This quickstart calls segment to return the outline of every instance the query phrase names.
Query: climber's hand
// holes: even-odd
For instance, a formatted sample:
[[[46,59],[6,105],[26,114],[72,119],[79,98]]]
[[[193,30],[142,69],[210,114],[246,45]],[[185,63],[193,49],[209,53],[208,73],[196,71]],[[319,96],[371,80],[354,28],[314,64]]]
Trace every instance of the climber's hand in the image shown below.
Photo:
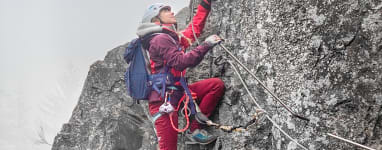
[[[211,4],[211,1],[217,1],[215,0],[207,0],[208,3]]]
[[[209,10],[211,9],[211,0],[201,0],[200,5],[206,9]]]
[[[210,36],[205,39],[205,43],[206,43],[211,46],[215,46],[221,42],[222,42],[222,40],[219,36],[215,35],[212,35]]]

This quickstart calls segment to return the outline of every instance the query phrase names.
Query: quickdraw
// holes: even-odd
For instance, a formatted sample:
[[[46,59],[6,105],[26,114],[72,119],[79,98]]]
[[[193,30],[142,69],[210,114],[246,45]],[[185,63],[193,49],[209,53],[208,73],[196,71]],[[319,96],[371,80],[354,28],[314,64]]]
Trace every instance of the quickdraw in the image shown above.
[[[227,125],[223,125],[215,123],[210,120],[205,116],[202,114],[197,114],[195,118],[199,123],[208,125],[209,126],[215,126],[215,128],[220,129],[225,132],[242,132],[246,131],[248,127],[254,124],[257,124],[262,117],[261,117],[264,112],[265,114],[265,111],[261,109],[257,109],[255,114],[253,115],[251,120],[244,125],[233,126]]]
[[[222,77],[223,77],[226,71],[226,66],[227,62],[222,60],[225,60],[221,54],[218,58],[217,56],[213,62],[213,64],[217,66],[218,70],[218,72],[220,72],[219,76]]]

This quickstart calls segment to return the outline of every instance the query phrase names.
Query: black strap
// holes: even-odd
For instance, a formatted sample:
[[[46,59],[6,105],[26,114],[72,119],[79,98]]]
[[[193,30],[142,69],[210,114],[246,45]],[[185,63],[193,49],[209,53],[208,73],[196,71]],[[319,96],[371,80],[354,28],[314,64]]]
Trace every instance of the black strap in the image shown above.
[[[212,9],[211,8],[211,5],[207,3],[203,0],[202,0],[200,4],[201,6],[208,10]]]
[[[155,35],[156,37],[156,34],[149,34],[147,35],[146,35],[142,37],[140,37],[141,41],[142,41],[142,45],[144,49],[148,50],[150,45],[149,46],[149,41],[147,40],[151,40]]]

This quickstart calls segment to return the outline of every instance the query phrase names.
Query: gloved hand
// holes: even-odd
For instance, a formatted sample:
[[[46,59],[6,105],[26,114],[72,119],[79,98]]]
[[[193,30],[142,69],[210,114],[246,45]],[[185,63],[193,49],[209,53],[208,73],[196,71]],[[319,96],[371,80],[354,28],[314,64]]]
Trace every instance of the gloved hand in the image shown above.
[[[211,4],[211,1],[217,1],[215,0],[206,0],[207,2]]]
[[[208,10],[212,9],[211,8],[211,0],[201,0],[200,5],[207,9]]]
[[[215,46],[221,42],[222,40],[219,36],[215,35],[210,35],[212,36],[207,37],[204,42],[208,44],[210,46]]]

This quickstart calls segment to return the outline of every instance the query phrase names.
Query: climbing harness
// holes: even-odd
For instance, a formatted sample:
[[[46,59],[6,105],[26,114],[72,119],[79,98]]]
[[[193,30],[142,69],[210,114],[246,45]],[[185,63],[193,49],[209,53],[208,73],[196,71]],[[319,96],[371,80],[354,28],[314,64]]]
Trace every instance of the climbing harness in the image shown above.
[[[168,114],[169,115],[171,124],[174,130],[178,132],[183,132],[187,130],[189,126],[189,119],[190,115],[194,115],[198,112],[200,112],[200,110],[192,96],[191,92],[183,75],[183,73],[181,73],[181,78],[180,76],[179,81],[181,85],[185,92],[184,96],[179,100],[178,105],[176,109],[174,109],[171,103],[171,95],[173,94],[174,90],[178,89],[172,86],[167,87],[167,89],[171,89],[169,91],[165,91],[166,85],[162,85],[162,90],[165,96],[164,97],[164,103],[160,106],[159,110],[155,115],[154,113],[152,121],[155,125],[155,121],[164,114]],[[184,118],[185,116],[187,122],[185,127],[183,129],[179,129],[174,125],[173,116],[174,113],[178,113],[180,106],[182,102],[184,103],[183,107],[180,112],[184,112]]]
[[[267,91],[280,103],[281,103],[284,108],[293,115],[293,116],[306,121],[311,121],[307,118],[297,114],[290,109],[285,103],[281,101],[281,99],[276,96],[267,86],[256,77],[254,73],[249,70],[246,66],[241,63],[239,59],[238,59],[225,47],[221,44],[219,42],[219,44],[231,57],[232,58],[242,67],[253,77],[254,77],[257,82]]]
[[[171,100],[171,95],[172,93],[169,94],[168,92],[163,92],[165,89],[165,85],[163,85],[162,89],[162,93],[166,93],[165,100],[165,101],[160,107],[158,113],[154,114],[152,118],[153,118],[152,121],[154,124],[156,120],[164,114],[169,114],[171,124],[174,130],[181,133],[187,130],[189,126],[189,117],[192,115],[198,115],[202,114],[197,104],[193,98],[183,75],[184,74],[182,74],[179,81],[185,92],[185,95],[179,100],[178,105],[176,109],[174,109],[170,102]],[[181,112],[186,119],[186,126],[182,129],[180,129],[176,128],[173,122],[173,113],[178,113],[179,109],[180,109],[180,105],[183,101],[184,104],[181,110]],[[194,5],[193,7],[193,1],[191,1],[191,8],[190,12],[191,26],[194,38],[198,45],[200,45],[200,43],[196,35],[193,22],[192,21],[194,17],[193,14]]]
[[[243,126],[228,126],[222,125],[215,123],[210,120],[204,115],[202,113],[198,114],[198,112],[195,116],[195,118],[199,123],[203,123],[206,124],[210,126],[214,126],[226,132],[239,131],[245,131],[247,127],[254,123],[258,120],[258,116],[263,113],[265,112],[257,102],[255,98],[251,93],[248,88],[235,65],[230,61],[227,62],[233,67],[234,71],[238,76],[242,84],[247,92],[249,96],[253,101],[257,107],[256,113],[254,117],[247,124]],[[304,120],[309,121],[310,120],[306,118],[296,114],[288,107],[272,92],[246,67],[226,48],[220,43],[218,43],[233,59],[249,73],[269,92],[270,92],[272,96],[276,98],[292,115],[296,117]],[[308,149],[299,143],[289,135],[274,121],[273,121],[269,115],[265,113],[266,118],[282,133],[292,141],[296,143],[297,145],[303,149],[308,150]],[[222,56],[215,60],[215,64],[219,64],[220,61],[225,58],[222,57]],[[224,63],[220,63],[221,64],[225,64],[225,61]]]
[[[340,139],[341,140],[355,145],[369,150],[377,150],[372,148],[371,148],[357,143],[343,138],[329,133],[326,134],[337,139]]]
[[[231,126],[218,124],[213,122],[201,112],[196,102],[192,99],[191,95],[187,96],[185,95],[179,102],[178,107],[174,110],[170,112],[170,118],[172,126],[175,130],[182,133],[188,129],[189,123],[189,113],[191,110],[195,110],[194,114],[197,121],[202,124],[206,124],[209,126],[214,126],[219,129],[225,132],[242,132],[247,130],[248,126],[259,122],[260,118],[264,114],[267,119],[283,134],[288,138],[295,143],[301,148],[305,150],[309,150],[306,147],[299,143],[289,135],[274,121],[271,118],[261,107],[257,102],[256,98],[252,95],[247,86],[245,82],[241,76],[237,68],[231,61],[225,62],[220,63],[224,59],[223,56],[216,57],[210,56],[217,59],[213,62],[217,66],[222,66],[221,71],[221,75],[222,77],[226,69],[225,66],[228,63],[234,70],[248,94],[253,101],[257,107],[255,115],[253,115],[252,119],[243,126],[242,125],[236,126]],[[225,52],[229,54],[232,59],[242,67],[246,71],[267,91],[290,113],[295,117],[309,122],[309,119],[298,114],[294,112],[275,94],[262,82],[256,77],[254,73],[249,70],[246,66],[242,64],[240,60],[235,57],[226,47],[219,43],[220,47],[225,50]],[[180,107],[180,102],[184,103],[184,107],[181,111],[185,117],[187,121],[186,127],[182,129],[178,129],[174,126],[172,118],[173,113],[177,113]],[[369,150],[376,150],[371,148],[337,136],[329,133],[327,135]],[[195,33],[193,22],[192,24],[194,10],[193,1],[191,1],[191,8],[190,12],[191,24],[193,35],[198,45],[201,45]],[[190,110],[190,108],[187,107],[191,97],[191,102],[195,108]],[[158,118],[163,114],[161,112],[158,116],[156,113],[153,117],[154,122]],[[223,37],[221,41],[224,41]],[[185,102],[183,102],[185,98]]]
[[[200,123],[203,123],[220,129],[225,132],[234,132],[232,131],[238,132],[247,130],[248,126],[258,122],[260,114],[265,114],[266,118],[277,128],[286,136],[292,141],[296,143],[297,145],[303,149],[308,150],[307,148],[300,144],[294,139],[290,136],[278,125],[272,120],[260,106],[250,92],[244,81],[241,77],[236,67],[231,63],[233,62],[227,61],[234,69],[236,74],[239,76],[240,80],[247,91],[249,95],[254,102],[258,108],[256,111],[256,113],[249,122],[244,125],[234,126],[221,125],[213,122],[201,112],[195,101],[192,97],[191,93],[187,87],[187,84],[183,76],[180,78],[180,82],[185,91],[185,95],[183,97],[178,103],[178,106],[175,110],[170,103],[171,99],[170,98],[169,93],[166,92],[165,101],[161,107],[159,112],[153,115],[152,119],[153,123],[161,116],[166,113],[169,114],[170,119],[172,127],[175,130],[182,133],[188,129],[189,125],[189,115],[190,117],[189,111],[193,115],[195,115],[195,119]],[[231,53],[220,43],[218,44],[239,64],[259,82],[274,98],[282,104],[284,108],[285,108],[294,116],[300,119],[308,121],[310,120],[295,113],[288,107],[272,92],[246,67]],[[173,113],[179,113],[180,105],[183,101],[185,107],[181,109],[186,119],[186,125],[183,129],[179,129],[175,127],[173,120]],[[192,30],[195,40],[200,46],[200,44],[194,30],[194,26],[192,22],[191,22]],[[193,1],[191,4],[191,20],[193,19]],[[214,62],[219,65],[217,62],[221,61],[222,57],[218,57],[218,60]],[[188,107],[190,102],[191,109]],[[225,63],[222,64],[225,65]]]

